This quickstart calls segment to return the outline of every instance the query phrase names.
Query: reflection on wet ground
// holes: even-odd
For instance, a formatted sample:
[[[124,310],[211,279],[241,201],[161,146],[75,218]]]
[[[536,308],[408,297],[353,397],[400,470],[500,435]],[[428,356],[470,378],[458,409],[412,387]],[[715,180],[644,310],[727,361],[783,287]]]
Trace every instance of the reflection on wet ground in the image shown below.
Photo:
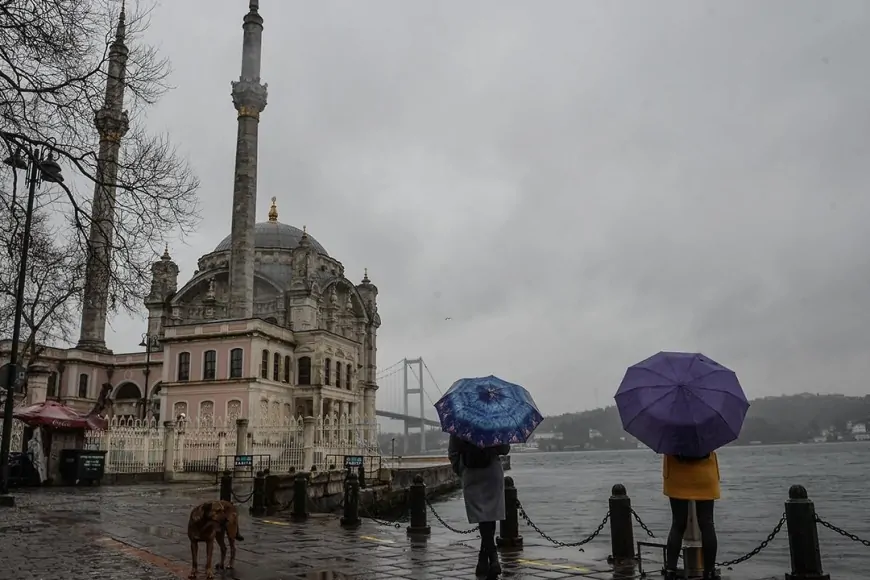
[[[122,488],[50,489],[17,493],[17,507],[0,512],[0,543],[9,578],[31,580],[62,577],[68,580],[94,579],[159,580],[187,578],[190,556],[186,533],[187,516],[194,503],[216,497],[216,489],[203,487],[154,485]],[[473,571],[476,560],[476,537],[460,536],[433,525],[431,538],[409,540],[403,527],[382,525],[366,520],[360,529],[344,531],[334,516],[313,516],[305,523],[293,523],[279,514],[262,519],[250,518],[243,507],[241,525],[245,541],[238,545],[237,566],[233,571],[215,573],[217,578],[240,580],[427,580],[475,578]],[[604,561],[585,556],[581,551],[534,548],[502,555],[504,579],[625,579],[637,577],[633,570],[614,572]],[[744,580],[752,576],[724,576]],[[205,553],[200,549],[201,564]]]

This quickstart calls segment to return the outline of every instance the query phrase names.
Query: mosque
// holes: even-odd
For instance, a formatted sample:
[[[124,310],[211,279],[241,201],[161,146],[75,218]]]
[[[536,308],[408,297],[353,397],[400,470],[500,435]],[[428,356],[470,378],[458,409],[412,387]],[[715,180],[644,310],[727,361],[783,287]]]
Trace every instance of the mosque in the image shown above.
[[[179,287],[179,269],[167,250],[152,266],[152,286],[144,304],[148,313],[147,331],[143,335],[143,352],[116,354],[105,345],[108,305],[107,259],[89,261],[80,337],[74,349],[45,348],[27,381],[27,403],[53,399],[80,411],[89,411],[101,396],[108,397],[110,414],[168,421],[183,415],[189,421],[241,418],[257,421],[303,415],[317,417],[332,413],[375,419],[377,331],[381,324],[377,304],[378,290],[365,273],[358,284],[350,281],[341,262],[303,228],[280,223],[276,198],[272,197],[267,222],[256,223],[258,122],[267,102],[267,88],[260,78],[263,21],[257,0],[251,0],[243,22],[243,53],[240,79],[232,83],[232,99],[238,118],[231,233],[210,252],[200,257],[196,273]],[[123,106],[123,74],[127,58],[125,17],[123,7],[111,48],[109,84],[122,83],[107,87],[105,107],[95,116],[100,138],[100,160],[114,184],[110,160],[117,158],[128,125]],[[115,215],[113,187],[96,186],[93,207],[105,209],[94,221],[111,222]],[[112,248],[100,235],[104,227],[91,231],[93,255],[109,256]],[[0,343],[0,355],[9,353],[9,340]]]

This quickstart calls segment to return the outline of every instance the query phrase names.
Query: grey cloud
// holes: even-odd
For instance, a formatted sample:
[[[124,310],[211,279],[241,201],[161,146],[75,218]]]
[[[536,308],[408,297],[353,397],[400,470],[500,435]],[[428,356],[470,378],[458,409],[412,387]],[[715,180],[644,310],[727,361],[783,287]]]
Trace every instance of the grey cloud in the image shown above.
[[[491,372],[530,386],[546,413],[586,408],[607,402],[627,366],[660,349],[700,349],[736,369],[751,396],[807,391],[864,393],[870,369],[865,299],[869,280],[867,174],[870,86],[862,65],[870,45],[866,4],[857,1],[671,2],[351,1],[260,2],[265,24],[263,79],[269,83],[270,101],[261,121],[260,209],[264,220],[270,196],[278,196],[281,220],[307,228],[358,280],[365,266],[381,291],[382,330],[378,353],[383,367],[405,356],[423,355],[442,387],[461,376]],[[150,116],[187,150],[203,178],[204,231],[176,251],[184,274],[229,231],[235,125],[228,83],[238,75],[244,0],[195,0],[158,7],[150,34],[173,61],[175,89]],[[117,343],[135,345],[142,322],[117,320]]]

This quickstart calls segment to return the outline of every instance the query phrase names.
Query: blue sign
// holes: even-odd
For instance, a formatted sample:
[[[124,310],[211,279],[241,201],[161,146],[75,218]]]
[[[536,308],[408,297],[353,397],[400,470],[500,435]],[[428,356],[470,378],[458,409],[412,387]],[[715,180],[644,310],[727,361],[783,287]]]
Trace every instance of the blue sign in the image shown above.
[[[253,468],[253,455],[236,455],[234,458],[234,466],[237,468]]]
[[[363,456],[349,456],[345,455],[344,458],[344,468],[357,468],[363,466]]]

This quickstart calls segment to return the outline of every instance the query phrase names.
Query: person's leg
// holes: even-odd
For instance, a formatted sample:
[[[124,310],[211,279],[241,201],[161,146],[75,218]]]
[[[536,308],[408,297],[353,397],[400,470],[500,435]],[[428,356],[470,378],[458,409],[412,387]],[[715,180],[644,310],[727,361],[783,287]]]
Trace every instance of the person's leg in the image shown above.
[[[495,540],[496,522],[481,522],[479,525],[479,531],[481,539],[479,555],[476,570],[476,575],[481,576],[488,575],[490,570],[490,554],[495,551]]]
[[[689,506],[689,501],[680,499],[670,498],[670,503],[672,514],[672,522],[666,545],[666,570],[671,571],[676,571],[682,546],[682,541],[687,525]]]
[[[714,523],[714,500],[706,500],[704,501],[696,501],[696,508],[698,524],[700,529],[702,542],[702,549],[705,574],[712,578],[715,570],[715,563],[717,555],[717,538]]]

